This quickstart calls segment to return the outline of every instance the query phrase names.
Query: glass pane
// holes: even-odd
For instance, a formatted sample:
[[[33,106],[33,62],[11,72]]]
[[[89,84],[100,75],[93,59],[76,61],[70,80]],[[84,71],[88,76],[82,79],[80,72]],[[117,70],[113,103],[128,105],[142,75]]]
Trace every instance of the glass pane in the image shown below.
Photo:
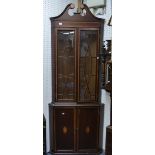
[[[97,66],[97,62],[96,55],[98,47],[98,31],[92,30],[82,30],[80,33],[80,97],[80,101],[88,100],[92,101],[96,100],[96,90],[97,82],[96,84]]]
[[[71,100],[75,99],[75,38],[74,31],[66,30],[59,30],[57,36],[58,36],[57,41],[57,96],[58,100]]]

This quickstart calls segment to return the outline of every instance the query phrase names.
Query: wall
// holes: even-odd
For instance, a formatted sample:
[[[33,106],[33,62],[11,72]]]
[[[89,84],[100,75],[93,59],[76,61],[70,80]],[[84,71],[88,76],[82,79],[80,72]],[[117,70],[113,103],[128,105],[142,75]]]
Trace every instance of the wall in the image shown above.
[[[63,11],[67,4],[76,2],[76,0],[44,0],[43,3],[44,10],[43,15],[43,22],[44,26],[43,39],[44,43],[43,56],[43,98],[43,110],[46,120],[46,128],[47,135],[46,133],[47,145],[47,151],[49,151],[49,123],[48,102],[49,104],[52,100],[51,83],[51,31],[50,22],[49,18],[58,15]],[[105,128],[107,125],[109,125],[110,119],[109,120],[110,113],[109,115],[110,109],[110,103],[109,94],[107,93],[103,90],[102,97],[102,101],[105,105],[105,110],[104,123]],[[109,19],[111,15],[111,0],[107,0],[106,14],[100,17],[101,18]],[[111,39],[111,27],[110,27],[105,24],[104,35],[104,40]],[[103,148],[105,148],[105,129],[104,127],[104,135],[103,144]]]

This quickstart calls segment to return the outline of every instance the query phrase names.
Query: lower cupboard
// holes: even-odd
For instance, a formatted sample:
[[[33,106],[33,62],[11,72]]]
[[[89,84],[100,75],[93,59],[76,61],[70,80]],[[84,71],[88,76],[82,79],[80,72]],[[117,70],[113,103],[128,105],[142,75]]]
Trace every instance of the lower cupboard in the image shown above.
[[[101,143],[102,135],[100,135],[100,131],[102,131],[103,125],[101,121],[101,117],[103,114],[101,116],[101,111],[103,111],[103,106],[98,105],[90,106],[61,106],[51,105],[53,106],[49,106],[50,118],[50,130],[51,152],[55,154],[78,154],[76,153],[88,154],[102,152]]]

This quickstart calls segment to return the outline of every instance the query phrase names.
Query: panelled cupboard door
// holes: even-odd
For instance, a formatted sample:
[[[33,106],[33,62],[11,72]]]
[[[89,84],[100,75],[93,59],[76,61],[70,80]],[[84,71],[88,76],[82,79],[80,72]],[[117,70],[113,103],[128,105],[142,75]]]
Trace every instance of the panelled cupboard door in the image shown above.
[[[57,152],[74,152],[75,148],[75,137],[74,133],[75,129],[75,109],[70,107],[60,108],[62,107],[58,107],[54,108],[54,135],[54,151]]]
[[[97,107],[79,107],[77,113],[77,126],[78,130],[77,137],[77,144],[78,152],[97,152],[98,150],[99,136],[98,138],[99,130],[99,108]]]

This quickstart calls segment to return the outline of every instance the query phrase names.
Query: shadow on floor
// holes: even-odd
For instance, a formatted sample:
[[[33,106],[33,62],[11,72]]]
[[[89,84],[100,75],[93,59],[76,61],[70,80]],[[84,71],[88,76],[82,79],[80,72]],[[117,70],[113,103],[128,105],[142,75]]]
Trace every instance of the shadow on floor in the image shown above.
[[[51,153],[47,153],[46,155],[53,155]],[[105,155],[103,152],[102,154],[98,154],[101,155]],[[82,155],[81,153],[80,155]],[[85,153],[84,155],[86,155]],[[87,155],[89,155],[88,153]]]

